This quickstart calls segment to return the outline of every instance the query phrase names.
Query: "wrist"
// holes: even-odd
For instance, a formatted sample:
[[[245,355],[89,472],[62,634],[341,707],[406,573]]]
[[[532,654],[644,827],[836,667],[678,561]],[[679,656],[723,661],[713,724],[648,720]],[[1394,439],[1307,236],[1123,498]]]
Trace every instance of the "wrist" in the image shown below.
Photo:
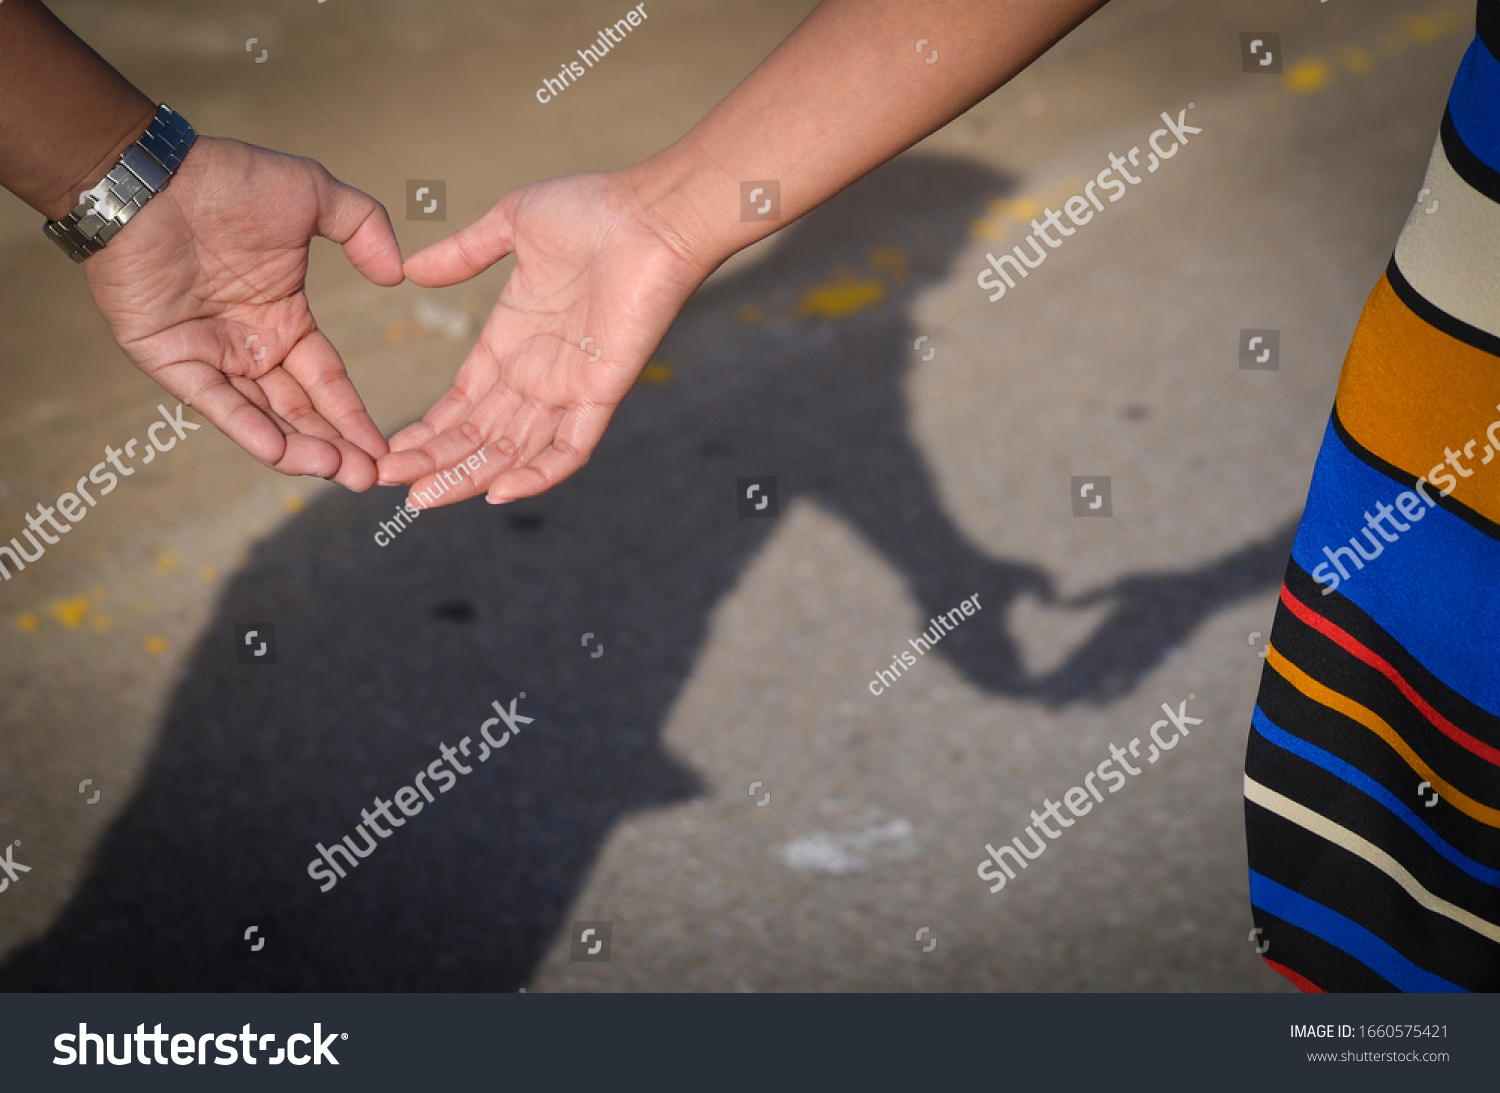
[[[785,226],[785,221],[742,220],[740,182],[727,178],[722,170],[681,142],[620,173],[635,214],[704,278],[734,254]]]
[[[165,190],[196,140],[196,132],[185,118],[163,103],[140,138],[128,145],[102,180],[81,192],[77,203],[68,213],[44,223],[44,233],[75,262],[81,263],[106,247],[155,196]]]
[[[156,105],[143,96],[132,96],[140,101],[116,104],[111,123],[101,123],[61,164],[49,196],[41,196],[33,206],[49,220],[57,220],[66,215],[79,203],[79,195],[99,183],[114,166],[122,153],[139,139],[145,132],[156,112]]]

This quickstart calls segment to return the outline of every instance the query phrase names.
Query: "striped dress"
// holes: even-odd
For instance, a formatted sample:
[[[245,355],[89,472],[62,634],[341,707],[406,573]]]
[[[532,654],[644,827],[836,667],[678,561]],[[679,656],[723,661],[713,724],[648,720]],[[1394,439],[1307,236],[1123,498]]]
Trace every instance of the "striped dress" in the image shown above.
[[[1500,989],[1500,60],[1500,0],[1479,0],[1478,33],[1458,72],[1420,196],[1385,273],[1366,304],[1345,364],[1280,598],[1247,750],[1245,788],[1251,900],[1263,959],[1304,991],[1467,991]]]

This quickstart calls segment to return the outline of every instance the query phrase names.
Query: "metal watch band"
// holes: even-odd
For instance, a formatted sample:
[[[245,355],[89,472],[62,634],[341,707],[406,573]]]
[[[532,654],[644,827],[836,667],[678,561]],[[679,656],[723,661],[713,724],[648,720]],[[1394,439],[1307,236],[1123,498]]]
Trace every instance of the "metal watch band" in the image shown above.
[[[145,133],[123,153],[115,166],[102,181],[82,195],[80,203],[66,217],[45,223],[44,233],[76,262],[80,263],[104,247],[147,202],[164,188],[198,136],[186,119],[162,103]]]

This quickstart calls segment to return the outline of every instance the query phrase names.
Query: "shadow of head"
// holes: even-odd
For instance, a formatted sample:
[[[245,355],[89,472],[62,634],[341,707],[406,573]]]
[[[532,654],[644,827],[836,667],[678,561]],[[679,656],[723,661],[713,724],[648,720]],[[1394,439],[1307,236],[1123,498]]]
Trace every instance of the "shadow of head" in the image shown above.
[[[510,990],[526,982],[567,916],[609,920],[630,910],[577,905],[589,869],[616,822],[633,811],[681,803],[706,788],[662,747],[661,729],[704,645],[713,611],[739,579],[777,521],[740,516],[734,494],[738,475],[778,475],[781,507],[804,494],[839,512],[904,575],[924,605],[944,609],[979,588],[997,613],[1023,587],[1050,596],[1050,578],[1037,566],[983,557],[951,523],[907,431],[900,377],[916,362],[907,315],[915,291],[948,277],[986,203],[1005,191],[1004,179],[972,163],[911,154],[885,166],[794,226],[756,263],[724,275],[692,301],[664,345],[678,378],[632,395],[587,470],[542,498],[496,509],[477,501],[398,522],[394,492],[355,496],[332,491],[262,542],[226,589],[171,701],[137,793],[104,839],[87,880],[51,930],[0,968],[0,990]],[[1020,673],[1008,638],[1000,631],[941,647],[973,682],[995,691],[1059,700]],[[512,703],[533,722],[480,763],[486,722]],[[243,660],[240,637],[274,632],[275,660]],[[1151,612],[1174,595],[1168,581],[1140,588],[1132,610]],[[1173,617],[1185,627],[1219,602],[1193,591],[1193,607]],[[250,953],[246,924],[275,923],[268,944]],[[1160,648],[1132,652],[1132,679],[1155,664]],[[829,680],[839,698],[864,681]],[[331,854],[343,877],[320,867]]]

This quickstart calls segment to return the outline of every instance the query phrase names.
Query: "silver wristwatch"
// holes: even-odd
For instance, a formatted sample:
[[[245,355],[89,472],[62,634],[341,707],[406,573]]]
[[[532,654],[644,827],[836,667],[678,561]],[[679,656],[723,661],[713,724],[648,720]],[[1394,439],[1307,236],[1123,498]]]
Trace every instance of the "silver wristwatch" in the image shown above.
[[[166,186],[197,137],[196,130],[181,116],[163,103],[144,134],[123,153],[115,166],[102,181],[81,196],[80,204],[60,220],[47,221],[44,232],[76,262],[81,262],[104,247],[145,204]]]

